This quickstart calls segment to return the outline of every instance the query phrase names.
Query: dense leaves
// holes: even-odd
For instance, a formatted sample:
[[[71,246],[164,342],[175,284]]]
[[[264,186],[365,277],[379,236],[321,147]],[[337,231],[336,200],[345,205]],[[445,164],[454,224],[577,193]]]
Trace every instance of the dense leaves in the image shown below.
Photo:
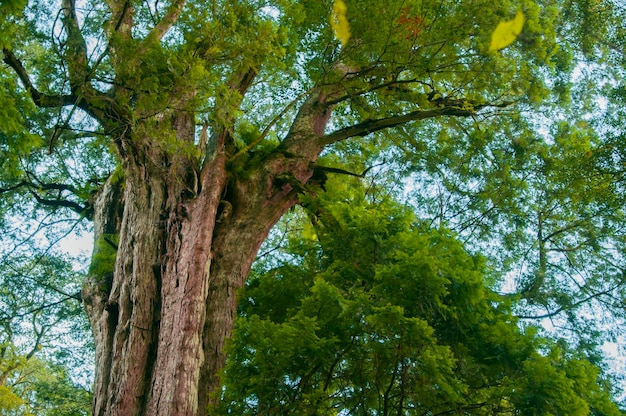
[[[72,381],[68,374],[68,369],[42,360],[31,354],[22,355],[18,354],[14,345],[6,343],[0,344],[0,415],[7,416],[27,416],[36,415],[59,416],[81,416],[90,414],[91,396],[89,392]]]
[[[327,195],[305,203],[316,232],[308,237],[294,236],[283,254],[275,254],[275,260],[259,266],[242,296],[236,329],[225,374],[223,412],[230,414],[356,414],[368,415],[407,414],[582,414],[621,414],[610,399],[610,392],[593,365],[574,351],[536,336],[532,326],[521,331],[507,304],[484,286],[485,260],[480,256],[470,256],[449,232],[433,230],[415,218],[408,209],[388,200],[371,202],[360,191],[344,192],[351,197],[327,199]]]

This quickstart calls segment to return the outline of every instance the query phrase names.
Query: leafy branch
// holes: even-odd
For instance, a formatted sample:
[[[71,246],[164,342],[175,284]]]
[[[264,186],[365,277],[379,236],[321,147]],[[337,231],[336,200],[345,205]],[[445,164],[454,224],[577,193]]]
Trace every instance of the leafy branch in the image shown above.
[[[507,102],[498,104],[479,104],[473,105],[467,101],[461,106],[458,99],[453,102],[449,101],[442,104],[440,108],[428,110],[417,110],[408,113],[390,117],[377,119],[369,119],[351,126],[336,131],[321,137],[319,140],[320,145],[324,146],[344,140],[348,138],[359,136],[365,136],[371,133],[385,129],[394,127],[415,121],[445,116],[468,117],[474,116],[480,110],[487,107],[506,107],[512,104]]]
[[[3,62],[14,70],[21,82],[30,95],[33,101],[38,107],[47,108],[52,108],[73,105],[77,103],[77,98],[75,94],[53,95],[49,95],[41,93],[32,82],[27,72],[22,63],[13,52],[3,47]]]
[[[24,180],[12,185],[0,189],[0,195],[16,191],[23,188],[34,197],[37,202],[42,205],[52,207],[62,207],[67,208],[80,215],[84,215],[91,220],[93,213],[93,206],[88,200],[83,204],[63,198],[62,193],[66,191],[81,199],[79,190],[75,187],[71,185],[56,183],[45,183],[35,177],[30,173],[26,173],[33,180],[29,181]],[[47,191],[57,191],[54,198],[44,197],[40,195],[41,191],[46,191],[47,195],[51,193]]]

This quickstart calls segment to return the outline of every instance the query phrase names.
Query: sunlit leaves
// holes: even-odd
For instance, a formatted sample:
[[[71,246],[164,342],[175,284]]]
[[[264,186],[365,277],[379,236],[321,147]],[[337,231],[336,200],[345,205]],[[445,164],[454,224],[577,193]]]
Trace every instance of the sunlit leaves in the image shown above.
[[[502,49],[506,47],[516,40],[516,39],[521,32],[525,21],[525,15],[520,11],[518,11],[513,19],[509,21],[500,22],[497,26],[492,35],[491,42],[489,49],[490,52]]]
[[[336,38],[341,41],[342,45],[345,46],[350,38],[351,34],[350,29],[350,25],[347,18],[347,7],[343,0],[335,0],[334,3],[331,18],[331,25],[334,31]]]
[[[71,415],[80,416],[89,414],[91,396],[88,391],[74,384],[70,379],[65,369],[37,357],[21,354],[13,344],[6,342],[0,344],[0,415],[22,416],[37,415],[48,415],[52,416]]]

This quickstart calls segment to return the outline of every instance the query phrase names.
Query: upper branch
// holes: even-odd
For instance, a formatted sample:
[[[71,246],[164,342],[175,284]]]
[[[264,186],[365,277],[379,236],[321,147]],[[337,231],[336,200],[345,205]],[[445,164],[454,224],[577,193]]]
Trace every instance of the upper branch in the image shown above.
[[[481,109],[487,107],[506,107],[511,103],[493,104],[486,104],[472,105],[466,102],[467,105],[445,105],[439,108],[426,110],[417,110],[408,113],[390,117],[378,119],[369,119],[346,128],[340,129],[319,138],[319,144],[323,146],[357,136],[365,136],[371,133],[385,129],[394,127],[414,121],[416,121],[444,116],[469,117],[474,115]]]
[[[475,114],[475,110],[465,110],[457,108],[447,107],[429,110],[419,110],[404,114],[386,118],[376,119],[369,119],[349,127],[337,130],[329,134],[322,136],[319,140],[320,144],[323,146],[347,139],[348,138],[358,136],[365,136],[371,133],[405,124],[412,121],[416,121],[443,116],[463,116],[467,117]]]
[[[620,285],[616,285],[605,290],[597,292],[592,293],[586,297],[579,300],[569,305],[562,306],[552,311],[549,311],[544,314],[538,315],[516,315],[517,318],[522,319],[541,319],[550,318],[555,316],[565,311],[574,309],[585,303],[597,298],[609,295]]]
[[[29,93],[34,103],[39,107],[58,107],[76,104],[76,96],[72,94],[66,95],[49,95],[43,94],[35,87],[20,60],[15,56],[13,52],[3,47],[3,62],[5,63],[14,70],[23,85]]]
[[[45,183],[34,177],[35,176],[27,172],[27,176],[31,177],[32,181],[21,181],[15,184],[0,189],[0,195],[24,189],[33,196],[38,203],[44,206],[55,207],[62,207],[67,208],[81,215],[85,215],[90,220],[93,215],[93,209],[91,200],[86,200],[83,204],[65,198],[61,194],[66,191],[72,194],[81,200],[84,199],[79,196],[79,190],[75,187],[71,185],[54,183]],[[40,195],[41,192],[45,193],[45,196]]]
[[[73,95],[79,94],[82,89],[88,85],[88,77],[90,73],[88,63],[86,43],[78,24],[78,19],[76,13],[75,0],[63,0],[62,5],[63,16],[62,21],[67,35],[66,50],[65,56],[69,74],[70,87]]]
[[[38,203],[44,206],[55,207],[60,207],[67,208],[71,210],[80,215],[85,215],[88,219],[92,219],[93,214],[92,207],[88,204],[82,205],[76,202],[63,199],[48,199],[44,198],[37,194],[37,192],[33,190],[30,190],[31,195],[33,196]]]
[[[160,20],[150,32],[146,38],[146,41],[152,41],[159,42],[162,38],[170,29],[176,22],[182,11],[186,3],[186,0],[172,0],[170,6],[164,15]]]

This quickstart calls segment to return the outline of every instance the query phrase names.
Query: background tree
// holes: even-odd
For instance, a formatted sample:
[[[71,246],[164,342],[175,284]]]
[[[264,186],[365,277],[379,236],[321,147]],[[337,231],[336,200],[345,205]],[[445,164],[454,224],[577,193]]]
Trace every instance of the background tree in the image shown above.
[[[30,352],[26,354],[20,354],[15,345],[5,342],[1,346],[0,367],[0,415],[12,416],[47,415],[63,416],[67,415],[78,416],[90,414],[91,400],[91,394],[86,390],[72,381],[67,368],[44,361]]]
[[[352,183],[352,190],[341,186],[304,205],[315,222],[312,229],[305,225],[300,233],[292,231],[286,250],[274,252],[256,265],[242,297],[226,371],[222,414],[356,414],[360,415],[465,414],[606,414],[621,415],[611,398],[610,386],[581,352],[536,336],[533,326],[521,332],[507,302],[484,287],[485,258],[469,255],[448,231],[431,229],[427,223],[418,221],[408,209],[388,199],[374,200]]]
[[[351,38],[343,45],[334,37],[330,18],[330,1],[198,1],[77,3],[72,0],[31,2],[3,1],[0,28],[4,64],[1,71],[2,203],[4,227],[17,218],[73,215],[76,220],[93,221],[95,244],[88,275],[81,292],[94,335],[96,362],[93,414],[204,414],[210,395],[221,384],[217,375],[225,360],[223,345],[232,328],[237,307],[236,290],[243,286],[258,249],[272,227],[312,184],[323,185],[325,169],[316,162],[321,153],[336,155],[332,163],[378,163],[396,150],[415,166],[451,156],[480,154],[477,147],[467,147],[467,138],[504,138],[514,127],[523,138],[536,131],[537,111],[567,93],[576,57],[594,58],[610,46],[593,47],[622,11],[610,2],[477,1],[471,2],[412,1],[347,1]],[[492,32],[499,22],[511,19],[520,9],[527,20],[518,42],[499,52],[488,52]],[[444,177],[459,166],[461,175],[479,177],[481,171],[452,158]],[[547,280],[528,279],[524,289]],[[455,122],[462,135],[451,134]]]
[[[39,231],[46,228],[43,223],[35,230],[29,230],[16,224],[13,228],[4,228],[22,244],[10,245],[6,241],[2,246],[2,263],[0,267],[0,415],[86,415],[90,413],[91,395],[87,388],[90,382],[90,361],[93,351],[88,333],[88,325],[80,301],[80,284],[84,275],[57,251],[46,249],[48,245]],[[32,232],[26,236],[20,234],[26,231]]]

